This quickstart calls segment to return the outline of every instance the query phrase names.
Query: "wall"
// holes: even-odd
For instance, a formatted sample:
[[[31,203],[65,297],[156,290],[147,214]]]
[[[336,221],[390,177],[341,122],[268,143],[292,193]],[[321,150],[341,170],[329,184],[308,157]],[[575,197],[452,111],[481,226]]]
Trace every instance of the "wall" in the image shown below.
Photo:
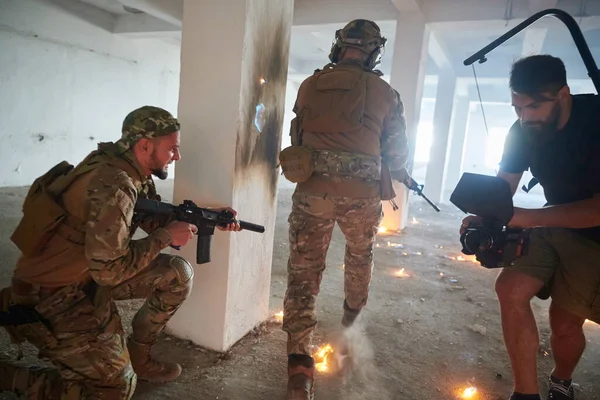
[[[4,172],[0,178],[0,187],[29,185],[31,181],[61,160],[77,163],[101,141],[113,141],[119,139],[122,120],[129,111],[146,104],[164,107],[176,115],[179,89],[179,46],[157,39],[133,39],[108,33],[113,19],[110,14],[99,12],[96,25],[74,16],[53,3],[30,0],[0,0],[0,130],[0,157],[3,161]]]

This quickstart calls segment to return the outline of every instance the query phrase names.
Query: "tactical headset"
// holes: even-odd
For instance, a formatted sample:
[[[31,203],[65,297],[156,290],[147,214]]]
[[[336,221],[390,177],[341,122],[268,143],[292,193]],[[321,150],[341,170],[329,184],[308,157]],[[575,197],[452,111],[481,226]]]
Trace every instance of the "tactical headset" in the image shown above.
[[[335,34],[335,41],[333,42],[329,56],[330,61],[336,64],[339,60],[340,54],[344,47],[351,47],[356,48],[369,55],[368,59],[364,62],[367,68],[372,69],[381,62],[381,58],[387,39],[381,36],[380,29],[376,23],[372,21],[362,19],[358,19],[350,22],[342,29],[337,30]]]

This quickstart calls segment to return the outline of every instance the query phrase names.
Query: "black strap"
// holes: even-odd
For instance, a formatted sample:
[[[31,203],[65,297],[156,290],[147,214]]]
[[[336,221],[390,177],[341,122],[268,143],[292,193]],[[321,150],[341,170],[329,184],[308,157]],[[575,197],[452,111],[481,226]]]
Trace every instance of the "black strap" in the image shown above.
[[[45,323],[44,318],[32,307],[20,305],[12,305],[8,307],[8,312],[0,312],[0,326],[14,326],[23,325],[36,322],[41,322]]]

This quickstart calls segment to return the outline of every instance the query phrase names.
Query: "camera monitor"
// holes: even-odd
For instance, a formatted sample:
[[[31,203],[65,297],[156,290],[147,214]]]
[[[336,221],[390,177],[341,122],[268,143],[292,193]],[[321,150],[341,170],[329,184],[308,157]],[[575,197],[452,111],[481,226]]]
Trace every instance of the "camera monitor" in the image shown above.
[[[496,220],[504,225],[508,224],[514,213],[511,188],[508,182],[501,178],[493,176],[471,173],[463,173],[462,176],[450,197],[450,201],[463,212],[479,216],[485,219]]]

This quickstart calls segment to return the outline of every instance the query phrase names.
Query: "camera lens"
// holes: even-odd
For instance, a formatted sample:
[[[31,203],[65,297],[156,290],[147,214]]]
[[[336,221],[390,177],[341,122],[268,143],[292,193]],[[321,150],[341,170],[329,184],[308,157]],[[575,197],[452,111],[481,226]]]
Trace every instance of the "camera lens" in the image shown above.
[[[493,238],[487,231],[474,228],[466,231],[461,237],[461,243],[463,246],[463,248],[472,254],[491,249],[493,245]]]

